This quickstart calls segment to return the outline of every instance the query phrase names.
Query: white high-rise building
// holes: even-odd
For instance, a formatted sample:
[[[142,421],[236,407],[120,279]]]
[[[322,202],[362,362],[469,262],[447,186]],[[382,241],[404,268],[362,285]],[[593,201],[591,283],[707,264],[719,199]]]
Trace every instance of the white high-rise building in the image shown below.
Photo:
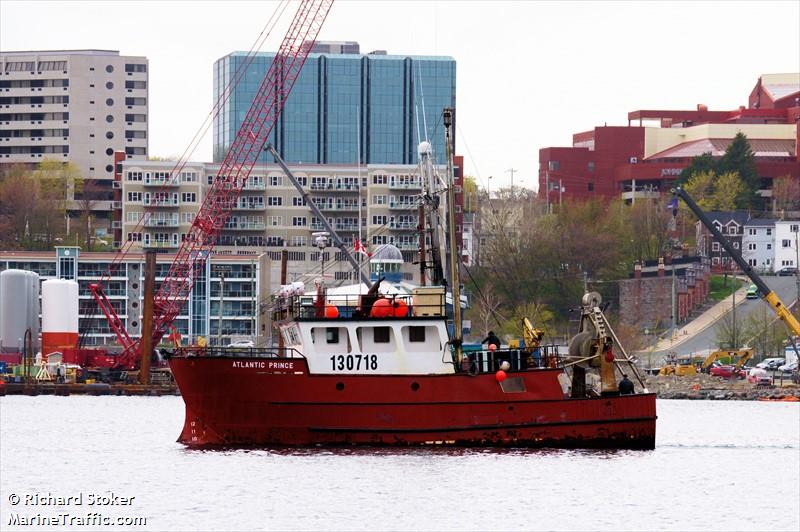
[[[107,212],[111,207],[115,151],[123,151],[128,159],[146,160],[148,151],[148,60],[141,56],[123,56],[113,50],[55,50],[51,51],[0,51],[0,166],[15,164],[35,165],[47,158],[74,163],[79,168],[84,179],[96,180],[98,201],[92,209]]]

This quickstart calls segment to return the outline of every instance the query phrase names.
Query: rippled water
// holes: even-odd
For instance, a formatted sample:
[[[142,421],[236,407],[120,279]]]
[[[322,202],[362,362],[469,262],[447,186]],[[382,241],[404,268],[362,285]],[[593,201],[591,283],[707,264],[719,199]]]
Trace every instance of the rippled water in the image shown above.
[[[183,405],[179,397],[0,397],[0,530],[38,529],[8,525],[13,515],[101,512],[105,517],[146,516],[148,524],[135,530],[542,530],[800,530],[800,404],[745,402],[660,401],[656,451],[618,451],[391,449],[304,450],[294,451],[244,450],[217,452],[191,451],[174,442],[182,425]],[[9,496],[48,492],[64,496],[84,493],[84,506],[58,507],[11,506]],[[88,493],[108,492],[135,498],[131,506],[88,507]],[[95,526],[84,529],[123,530],[122,526],[103,528]]]

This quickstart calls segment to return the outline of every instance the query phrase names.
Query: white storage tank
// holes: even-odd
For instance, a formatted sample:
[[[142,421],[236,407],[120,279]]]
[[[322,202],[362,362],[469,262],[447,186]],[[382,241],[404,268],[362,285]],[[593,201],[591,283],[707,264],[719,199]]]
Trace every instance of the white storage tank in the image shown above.
[[[21,353],[26,330],[30,328],[32,335],[35,351],[37,346],[39,315],[38,311],[39,305],[39,277],[37,273],[21,270],[10,269],[0,272],[0,352],[7,353]]]
[[[78,339],[79,311],[79,290],[78,283],[72,280],[53,279],[42,282],[42,354],[47,355],[54,352],[77,347]]]

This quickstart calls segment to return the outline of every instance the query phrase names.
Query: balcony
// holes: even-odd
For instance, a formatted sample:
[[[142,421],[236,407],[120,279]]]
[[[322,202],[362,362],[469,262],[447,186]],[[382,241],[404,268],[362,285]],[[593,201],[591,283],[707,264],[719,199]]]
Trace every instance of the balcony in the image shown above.
[[[263,191],[266,189],[265,182],[261,181],[257,182],[251,182],[248,180],[242,189],[244,191]]]
[[[411,242],[404,242],[400,243],[396,243],[394,244],[398,249],[408,251],[416,251],[419,249],[419,245],[417,243]]]
[[[392,210],[412,210],[418,208],[418,204],[415,202],[389,202],[388,207]]]
[[[352,212],[356,212],[360,209],[358,203],[337,203],[335,204],[327,204],[317,205],[321,211],[329,211]]]
[[[179,182],[177,178],[173,179],[160,178],[148,177],[146,175],[143,181],[144,186],[155,187],[167,187],[176,188],[180,186]]]
[[[223,229],[227,230],[248,231],[264,231],[266,228],[266,224],[263,222],[255,222],[241,221],[235,222],[227,221],[223,227]]]
[[[418,222],[403,222],[393,221],[389,223],[389,229],[402,230],[418,230]]]
[[[266,209],[266,205],[262,202],[263,203],[255,203],[239,202],[234,206],[233,210],[241,210],[258,211],[262,211]]]
[[[421,182],[408,182],[390,181],[389,186],[390,189],[408,190],[409,189],[418,190],[422,188]]]
[[[146,206],[157,207],[179,207],[179,201],[177,197],[173,197],[169,198],[165,197],[153,197],[145,196],[142,203]]]
[[[152,240],[149,242],[144,242],[143,245],[144,248],[155,249],[172,249],[180,247],[177,242],[166,240]]]
[[[155,217],[151,217],[147,219],[144,225],[145,227],[166,228],[175,228],[179,227],[179,222],[178,217],[167,218]]]

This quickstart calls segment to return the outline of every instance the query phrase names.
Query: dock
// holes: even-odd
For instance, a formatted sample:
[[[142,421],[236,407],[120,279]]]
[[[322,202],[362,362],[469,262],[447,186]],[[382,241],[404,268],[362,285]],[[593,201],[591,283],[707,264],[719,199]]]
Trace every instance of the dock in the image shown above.
[[[171,395],[176,396],[180,395],[177,386],[173,384],[156,384],[144,385],[140,384],[74,383],[63,384],[49,383],[6,383],[0,385],[0,395],[26,395],[30,396],[45,395],[67,396],[72,395],[88,395],[99,396],[103,395],[122,396],[156,396]]]

